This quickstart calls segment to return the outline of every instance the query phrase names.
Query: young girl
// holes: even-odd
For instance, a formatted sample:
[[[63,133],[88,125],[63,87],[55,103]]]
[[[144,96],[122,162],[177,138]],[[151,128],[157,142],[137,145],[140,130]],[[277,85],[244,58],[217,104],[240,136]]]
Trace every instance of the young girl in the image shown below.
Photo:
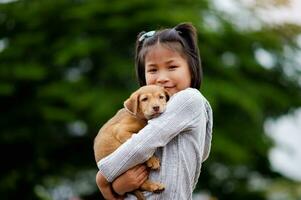
[[[212,111],[209,103],[199,91],[202,79],[202,73],[201,64],[197,42],[196,30],[191,24],[183,23],[173,28],[156,31],[142,32],[138,37],[136,45],[136,70],[140,85],[145,85],[154,84],[162,86],[168,91],[171,97],[167,105],[166,111],[159,117],[148,121],[148,125],[141,130],[109,156],[98,162],[99,171],[96,176],[96,181],[100,190],[106,199],[124,198],[115,194],[122,195],[130,191],[137,189],[148,177],[148,173],[144,165],[140,165],[150,158],[153,153],[161,160],[161,166],[159,170],[150,172],[148,179],[165,184],[165,190],[160,193],[143,192],[146,199],[183,200],[187,200],[192,199],[192,193],[197,183],[201,170],[202,162],[206,160],[209,154],[211,144],[212,130]],[[136,199],[131,195],[127,195],[125,199]]]

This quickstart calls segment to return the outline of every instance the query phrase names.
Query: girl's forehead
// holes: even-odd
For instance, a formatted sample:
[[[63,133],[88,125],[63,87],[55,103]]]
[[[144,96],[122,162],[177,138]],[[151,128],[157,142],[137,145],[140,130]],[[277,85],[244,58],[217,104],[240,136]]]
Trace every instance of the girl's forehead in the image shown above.
[[[145,58],[144,62],[145,66],[151,66],[164,65],[168,65],[172,63],[187,63],[187,62],[186,58],[176,51],[172,49],[160,46],[158,46],[149,50],[145,57]]]
[[[167,57],[180,57],[184,58],[186,56],[182,56],[184,55],[183,50],[180,44],[175,43],[171,44],[165,43],[157,43],[157,44],[147,47],[147,49],[145,52],[145,61],[149,60],[150,59],[157,59]]]
[[[167,49],[178,52],[179,54],[179,52],[183,52],[183,48],[181,44],[178,42],[158,42],[160,41],[156,42],[155,44],[147,46],[148,47],[145,47],[148,51],[152,49],[156,49],[160,48]]]

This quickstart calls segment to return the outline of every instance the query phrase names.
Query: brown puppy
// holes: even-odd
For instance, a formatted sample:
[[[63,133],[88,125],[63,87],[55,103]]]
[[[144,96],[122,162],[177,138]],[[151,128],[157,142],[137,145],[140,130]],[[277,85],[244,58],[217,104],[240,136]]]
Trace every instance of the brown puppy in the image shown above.
[[[131,95],[129,99],[124,102],[124,108],[118,111],[118,113],[105,124],[100,130],[94,141],[94,151],[96,162],[100,160],[110,154],[114,151],[123,143],[132,136],[132,134],[138,133],[147,123],[147,120],[158,116],[165,111],[166,103],[170,97],[164,88],[159,86],[153,85],[148,86],[144,86],[140,88]],[[159,192],[164,190],[164,186],[160,183],[152,182],[148,180],[141,185],[140,189],[152,192]],[[159,159],[153,156],[145,163],[152,169],[158,169],[160,165]],[[145,199],[140,191],[135,191],[134,194],[139,199]]]

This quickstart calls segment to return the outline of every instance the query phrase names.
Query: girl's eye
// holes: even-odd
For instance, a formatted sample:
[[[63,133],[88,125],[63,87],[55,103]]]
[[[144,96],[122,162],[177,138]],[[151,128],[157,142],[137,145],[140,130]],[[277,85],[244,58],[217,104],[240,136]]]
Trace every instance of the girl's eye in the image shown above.
[[[178,66],[172,65],[173,66],[169,66],[170,71],[171,70],[175,70],[174,69],[178,68]]]
[[[157,69],[153,68],[149,69],[147,69],[147,73],[148,72],[152,73],[157,71]]]

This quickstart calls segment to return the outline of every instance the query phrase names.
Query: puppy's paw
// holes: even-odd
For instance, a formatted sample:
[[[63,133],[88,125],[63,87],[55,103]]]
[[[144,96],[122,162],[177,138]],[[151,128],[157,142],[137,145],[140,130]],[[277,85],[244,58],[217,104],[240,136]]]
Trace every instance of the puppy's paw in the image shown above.
[[[165,188],[165,186],[163,184],[159,183],[153,183],[150,187],[152,192],[157,193],[162,192]]]
[[[160,163],[159,159],[154,156],[152,156],[146,163],[148,167],[154,170],[155,169],[159,169],[160,167]]]
[[[162,184],[158,182],[153,182],[149,180],[147,180],[141,185],[141,189],[146,191],[153,192],[157,193],[163,191],[165,188],[166,187]]]

